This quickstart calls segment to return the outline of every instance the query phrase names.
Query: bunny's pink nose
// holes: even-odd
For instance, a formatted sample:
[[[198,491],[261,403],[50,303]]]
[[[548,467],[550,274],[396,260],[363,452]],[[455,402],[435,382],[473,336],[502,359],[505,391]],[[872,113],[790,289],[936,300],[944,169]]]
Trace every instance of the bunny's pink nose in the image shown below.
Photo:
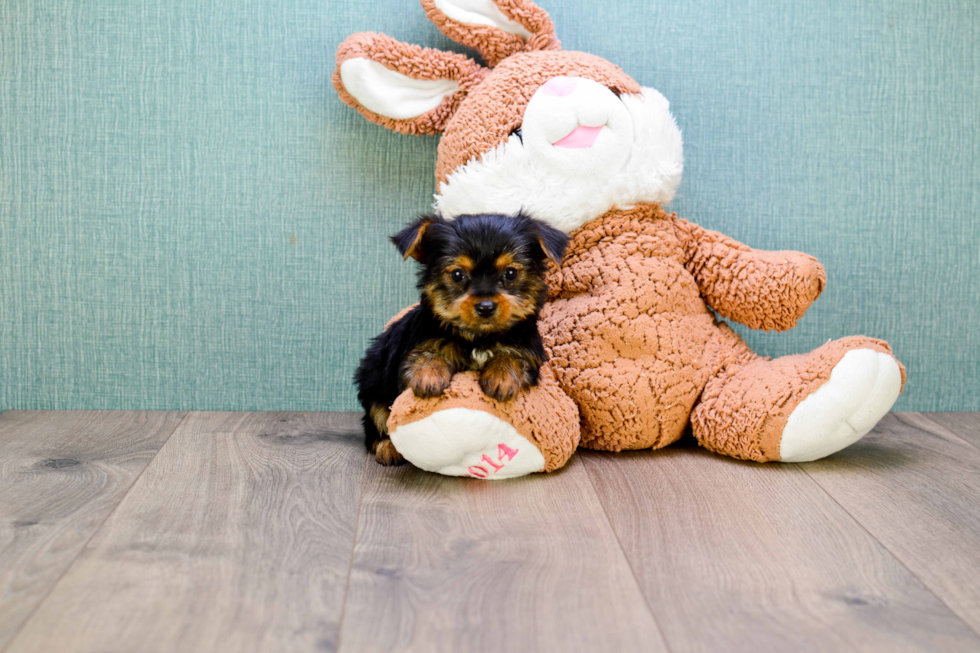
[[[576,85],[576,80],[568,77],[554,77],[546,82],[541,88],[544,93],[558,97],[569,95],[574,89]]]

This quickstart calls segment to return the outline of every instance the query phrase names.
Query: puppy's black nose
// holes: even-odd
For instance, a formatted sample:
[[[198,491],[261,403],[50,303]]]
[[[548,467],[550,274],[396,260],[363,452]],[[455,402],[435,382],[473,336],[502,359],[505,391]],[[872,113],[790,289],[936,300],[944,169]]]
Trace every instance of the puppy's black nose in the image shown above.
[[[491,317],[494,313],[497,307],[495,302],[491,300],[481,300],[476,305],[475,309],[479,316],[485,318]]]

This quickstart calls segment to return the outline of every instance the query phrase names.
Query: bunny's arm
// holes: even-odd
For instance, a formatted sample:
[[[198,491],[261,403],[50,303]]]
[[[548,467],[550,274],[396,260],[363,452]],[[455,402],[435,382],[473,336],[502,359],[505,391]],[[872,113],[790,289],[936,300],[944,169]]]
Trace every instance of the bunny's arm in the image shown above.
[[[674,216],[676,232],[684,247],[684,266],[694,277],[702,296],[718,314],[756,329],[784,331],[793,327],[824,289],[826,276],[823,267],[814,257],[796,251],[771,251],[755,250],[720,233],[705,229]]]

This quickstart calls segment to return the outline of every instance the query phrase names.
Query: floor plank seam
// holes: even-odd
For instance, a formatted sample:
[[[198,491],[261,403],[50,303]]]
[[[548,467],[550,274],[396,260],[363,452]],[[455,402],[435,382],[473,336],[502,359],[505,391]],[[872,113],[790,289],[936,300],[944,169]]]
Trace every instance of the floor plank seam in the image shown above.
[[[40,600],[22,622],[0,653],[6,653],[17,640],[23,631],[68,573],[75,565],[90,543],[101,530],[136,485],[147,469],[153,464],[160,452],[166,445],[191,413],[190,411],[185,411],[143,469],[139,473],[126,491],[98,525],[80,548],[78,553],[65,568],[55,581],[51,585]]]
[[[930,418],[931,413],[923,413],[921,412],[916,414],[918,414],[931,424],[937,427],[950,436],[951,436],[958,442],[966,445],[980,452],[980,447],[973,442],[959,435],[958,433],[936,421]]]
[[[815,478],[799,463],[793,464],[798,468],[818,487],[871,538],[913,577],[919,581],[925,590],[931,594],[957,619],[970,631],[980,636],[980,632],[974,628],[958,614],[956,610],[951,606],[922,578],[917,574],[893,551],[887,546],[873,533],[853,514],[843,505]]]
[[[355,520],[354,535],[351,547],[350,558],[343,597],[341,613],[338,623],[336,651],[341,651],[341,645],[342,629],[347,611],[347,605],[354,558],[358,539],[365,487],[368,474],[368,466],[371,461],[371,457],[365,454],[365,461],[362,471],[362,480],[358,500],[358,512]]]
[[[605,505],[602,501],[595,485],[589,463],[583,459],[583,465],[585,469],[587,477],[596,499],[602,509],[605,520],[616,541],[618,547],[634,579],[637,589],[642,597],[654,624],[668,653],[672,653],[673,650],[668,641],[645,592],[637,577],[636,572],[629,557],[626,553],[618,534],[615,529],[610,519]]]

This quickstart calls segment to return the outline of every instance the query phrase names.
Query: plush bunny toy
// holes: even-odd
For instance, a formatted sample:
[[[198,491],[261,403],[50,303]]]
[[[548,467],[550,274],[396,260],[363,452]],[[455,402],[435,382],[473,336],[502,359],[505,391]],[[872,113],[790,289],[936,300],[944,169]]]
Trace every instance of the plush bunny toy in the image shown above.
[[[661,93],[641,86],[612,63],[587,53],[562,51],[548,14],[528,0],[421,0],[427,15],[445,35],[479,52],[487,66],[461,55],[409,45],[376,33],[352,34],[339,48],[333,82],[342,99],[372,122],[406,134],[443,134],[438,148],[436,209],[445,217],[484,212],[512,214],[521,209],[571,235],[565,262],[550,274],[551,298],[541,314],[540,328],[550,359],[537,386],[504,404],[483,396],[474,373],[459,374],[440,398],[418,399],[408,389],[394,404],[387,426],[396,449],[417,467],[444,474],[497,479],[560,468],[578,446],[614,451],[663,447],[677,440],[689,425],[702,446],[723,455],[757,461],[801,462],[823,458],[859,440],[890,409],[904,385],[904,370],[884,341],[854,336],[828,343],[809,353],[770,360],[757,356],[716,314],[756,329],[790,330],[824,288],[825,271],[813,257],[793,251],[763,252],[664,212],[680,181],[683,163],[681,134]]]

